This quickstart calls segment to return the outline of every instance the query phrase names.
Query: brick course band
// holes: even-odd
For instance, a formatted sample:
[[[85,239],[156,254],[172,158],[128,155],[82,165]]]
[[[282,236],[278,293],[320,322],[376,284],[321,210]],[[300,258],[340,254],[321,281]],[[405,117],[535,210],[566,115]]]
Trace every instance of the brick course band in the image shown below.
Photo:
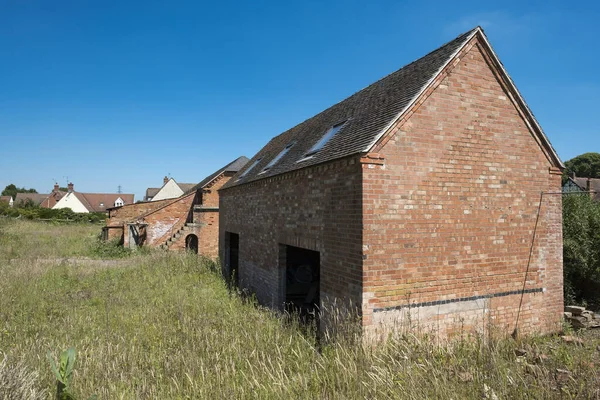
[[[474,301],[482,299],[496,298],[520,294],[538,293],[543,292],[543,288],[535,288],[531,289],[508,291],[485,295],[467,297],[454,299],[450,299],[417,303],[406,305],[402,305],[390,307],[379,308],[373,310],[374,313],[398,310],[406,308],[413,308],[426,307],[461,302]]]

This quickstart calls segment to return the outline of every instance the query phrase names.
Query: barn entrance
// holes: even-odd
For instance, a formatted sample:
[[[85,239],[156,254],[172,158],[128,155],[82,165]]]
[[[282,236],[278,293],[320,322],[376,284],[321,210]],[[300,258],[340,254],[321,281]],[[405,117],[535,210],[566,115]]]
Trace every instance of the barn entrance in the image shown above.
[[[226,261],[226,267],[224,272],[226,275],[225,277],[230,285],[234,285],[237,287],[239,284],[239,234],[232,233],[226,231],[225,236],[226,255],[225,253]]]
[[[296,313],[306,322],[315,319],[318,315],[320,304],[320,253],[315,251],[288,245],[281,245],[282,248],[285,252],[285,272],[284,276],[285,290],[285,310],[292,313]]]
[[[127,241],[127,247],[131,249],[135,249],[143,245],[145,241],[146,237],[146,224],[131,223],[126,226],[128,226],[127,233],[128,234]]]
[[[198,237],[194,234],[189,234],[185,239],[185,246],[187,251],[190,251],[196,254],[198,254]]]

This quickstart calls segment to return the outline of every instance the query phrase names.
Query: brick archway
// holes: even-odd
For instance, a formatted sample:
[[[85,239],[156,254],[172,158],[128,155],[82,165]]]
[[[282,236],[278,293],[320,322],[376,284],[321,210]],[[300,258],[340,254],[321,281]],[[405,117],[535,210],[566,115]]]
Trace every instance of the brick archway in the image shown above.
[[[195,234],[191,234],[185,237],[185,246],[186,250],[191,251],[196,254],[198,254],[198,238]]]

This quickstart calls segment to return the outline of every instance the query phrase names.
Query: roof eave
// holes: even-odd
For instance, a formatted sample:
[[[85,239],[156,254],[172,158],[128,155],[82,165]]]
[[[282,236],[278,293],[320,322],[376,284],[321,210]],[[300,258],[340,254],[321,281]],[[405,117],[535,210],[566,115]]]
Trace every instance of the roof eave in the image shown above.
[[[414,105],[431,86],[437,78],[475,36],[479,34],[480,37],[495,65],[496,69],[500,72],[505,83],[514,94],[521,108],[532,123],[526,122],[533,132],[537,134],[542,146],[546,151],[550,159],[561,171],[565,169],[565,166],[555,150],[532,112],[496,54],[483,31],[481,27],[477,27],[462,44],[454,52],[417,94],[397,116],[391,120],[362,153],[369,153],[392,127],[398,122],[407,111],[411,109]]]
[[[381,139],[402,117],[407,111],[411,109],[414,105],[429,88],[440,74],[455,58],[477,33],[481,31],[481,27],[477,27],[453,53],[446,61],[411,100],[381,131],[369,145],[364,149],[362,153],[366,154],[372,151],[372,150]]]

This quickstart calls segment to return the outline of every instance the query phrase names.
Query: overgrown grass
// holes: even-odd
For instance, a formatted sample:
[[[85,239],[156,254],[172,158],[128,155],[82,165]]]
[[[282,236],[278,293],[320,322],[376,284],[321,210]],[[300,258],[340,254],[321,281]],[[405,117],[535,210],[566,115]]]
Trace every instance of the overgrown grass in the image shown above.
[[[486,392],[491,399],[492,392],[500,398],[600,398],[598,338],[586,338],[586,346],[565,345],[558,337],[529,339],[522,341],[466,338],[448,347],[441,347],[426,338],[406,335],[376,347],[366,346],[350,335],[319,347],[312,336],[292,322],[230,293],[211,261],[186,254],[155,252],[127,258],[99,269],[97,264],[70,262],[39,263],[27,257],[31,247],[21,248],[28,235],[35,237],[40,233],[28,233],[23,225],[6,225],[2,248],[19,235],[19,244],[14,240],[14,254],[24,254],[18,262],[0,263],[0,349],[8,358],[40,376],[39,389],[51,393],[56,382],[45,357],[48,350],[57,358],[61,350],[74,346],[78,355],[71,388],[78,399],[97,393],[100,399],[208,398],[239,399],[415,399],[428,398],[481,399]],[[36,248],[37,254],[85,254],[85,246],[56,239],[53,250]],[[50,230],[51,226],[34,224],[32,232]],[[524,350],[525,356],[517,357],[516,349]]]

